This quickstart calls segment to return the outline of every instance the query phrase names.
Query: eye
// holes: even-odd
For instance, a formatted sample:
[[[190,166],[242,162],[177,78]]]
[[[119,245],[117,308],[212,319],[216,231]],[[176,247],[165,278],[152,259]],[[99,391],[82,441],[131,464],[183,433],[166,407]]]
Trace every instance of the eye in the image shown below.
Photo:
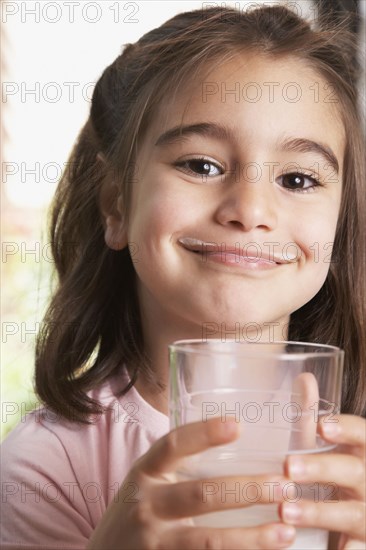
[[[206,158],[192,158],[181,161],[175,163],[175,166],[188,174],[195,176],[206,176],[213,177],[221,175],[223,173],[223,169],[218,165],[210,160]]]
[[[306,174],[298,171],[291,173],[285,174],[279,177],[276,181],[280,180],[282,186],[290,191],[299,192],[305,192],[314,191],[316,187],[321,187],[322,185],[317,178],[312,175]]]

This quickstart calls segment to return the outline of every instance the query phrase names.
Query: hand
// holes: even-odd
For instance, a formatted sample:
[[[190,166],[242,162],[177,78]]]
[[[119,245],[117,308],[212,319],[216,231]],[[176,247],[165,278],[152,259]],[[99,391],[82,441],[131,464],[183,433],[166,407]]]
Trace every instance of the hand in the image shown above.
[[[87,548],[91,550],[120,549],[129,550],[168,549],[226,549],[234,550],[279,549],[290,545],[295,538],[295,529],[280,522],[249,528],[216,528],[194,527],[191,520],[187,519],[204,513],[232,508],[248,506],[248,502],[235,502],[230,498],[228,503],[218,495],[206,500],[202,498],[203,480],[198,480],[172,483],[171,478],[181,459],[191,454],[201,452],[210,447],[224,444],[234,440],[238,435],[238,425],[233,421],[222,422],[220,418],[214,418],[208,421],[187,424],[172,431],[155,443],[148,452],[136,462],[125,480],[123,487],[130,483],[139,488],[136,502],[124,502],[124,498],[118,498],[109,507],[93,534]],[[238,481],[242,483],[255,482],[263,487],[261,500],[255,503],[283,502],[284,488],[290,481],[282,476],[262,476],[245,477],[225,477],[206,480],[211,482],[232,484]],[[266,496],[264,482],[274,482],[278,484],[274,494]]]
[[[342,533],[338,546],[338,550],[366,550],[366,475],[365,471],[366,427],[365,419],[352,415],[339,415],[332,418],[332,423],[325,417],[319,424],[319,432],[325,440],[339,445],[335,453],[294,456],[288,457],[285,470],[289,478],[298,483],[310,483],[333,484],[339,488],[337,501],[316,503],[304,500],[295,504],[285,503],[280,505],[280,514],[283,522],[299,527],[315,527]]]

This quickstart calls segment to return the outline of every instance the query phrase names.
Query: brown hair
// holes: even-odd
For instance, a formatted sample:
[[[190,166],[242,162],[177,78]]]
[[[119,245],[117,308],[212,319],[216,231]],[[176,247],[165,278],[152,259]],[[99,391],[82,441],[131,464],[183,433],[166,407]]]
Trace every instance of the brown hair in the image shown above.
[[[121,194],[127,220],[129,199],[134,180],[137,140],[141,139],[163,98],[213,60],[250,50],[274,57],[291,55],[308,63],[336,92],[347,137],[344,165],[343,195],[330,267],[326,282],[312,300],[291,315],[288,339],[337,345],[345,350],[345,367],[342,412],[365,413],[366,350],[365,333],[366,288],[365,267],[366,201],[364,149],[364,137],[361,129],[357,90],[358,72],[356,39],[347,29],[347,22],[337,22],[335,29],[324,21],[316,28],[286,8],[273,6],[242,12],[233,9],[214,8],[181,13],[145,35],[136,43],[127,45],[120,56],[105,70],[95,86],[89,118],[80,133],[58,187],[52,207],[50,235],[58,278],[58,287],[52,299],[37,340],[35,381],[37,396],[49,407],[66,418],[80,422],[90,422],[89,415],[103,413],[102,405],[85,394],[112,374],[119,365],[127,364],[132,371],[131,382],[122,392],[126,392],[136,380],[139,372],[154,379],[146,356],[135,284],[136,278],[130,249],[112,250],[105,245],[103,223],[99,207],[100,193],[112,179],[118,183],[113,200]],[[107,161],[104,165],[96,158],[99,151]]]

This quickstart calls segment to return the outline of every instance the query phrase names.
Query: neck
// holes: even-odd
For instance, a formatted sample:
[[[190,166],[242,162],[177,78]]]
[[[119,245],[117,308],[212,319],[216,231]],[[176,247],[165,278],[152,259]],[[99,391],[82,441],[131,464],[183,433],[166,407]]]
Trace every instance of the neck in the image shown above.
[[[142,328],[144,336],[145,348],[154,376],[155,382],[149,380],[140,373],[135,385],[136,389],[145,400],[162,413],[168,415],[169,411],[168,397],[169,389],[169,355],[168,346],[177,340],[190,339],[208,340],[214,338],[224,341],[231,339],[238,341],[265,342],[287,340],[289,317],[270,322],[259,323],[248,323],[244,330],[237,322],[232,325],[219,323],[207,323],[193,324],[153,304],[144,301],[145,307],[141,308]]]
[[[168,397],[169,373],[169,353],[168,346],[177,340],[186,339],[202,339],[202,334],[197,327],[188,326],[184,323],[178,321],[176,318],[174,321],[170,315],[167,319],[164,315],[157,316],[155,313],[152,317],[145,311],[142,316],[142,321],[145,346],[146,353],[150,360],[151,368],[154,375],[154,382],[139,374],[135,387],[142,397],[155,408],[164,414],[169,415]]]

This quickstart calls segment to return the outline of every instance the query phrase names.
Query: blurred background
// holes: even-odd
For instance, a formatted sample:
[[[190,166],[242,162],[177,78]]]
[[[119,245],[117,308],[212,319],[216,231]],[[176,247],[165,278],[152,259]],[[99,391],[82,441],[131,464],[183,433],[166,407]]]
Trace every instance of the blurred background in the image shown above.
[[[363,16],[363,24],[353,26],[352,30],[365,42],[365,0],[323,0],[319,3],[311,0],[198,2],[194,0],[176,1],[109,1],[91,2],[86,0],[37,2],[25,1],[1,1],[1,78],[2,82],[1,119],[1,166],[2,170],[1,211],[2,252],[1,265],[2,287],[1,314],[1,440],[33,409],[39,406],[33,388],[34,352],[35,338],[52,289],[53,265],[47,233],[47,213],[50,202],[76,137],[88,115],[94,84],[106,66],[119,55],[124,44],[138,40],[143,34],[180,12],[212,5],[232,5],[247,10],[249,4],[289,4],[303,17],[314,19],[317,8],[336,17],[343,11],[358,10]]]

